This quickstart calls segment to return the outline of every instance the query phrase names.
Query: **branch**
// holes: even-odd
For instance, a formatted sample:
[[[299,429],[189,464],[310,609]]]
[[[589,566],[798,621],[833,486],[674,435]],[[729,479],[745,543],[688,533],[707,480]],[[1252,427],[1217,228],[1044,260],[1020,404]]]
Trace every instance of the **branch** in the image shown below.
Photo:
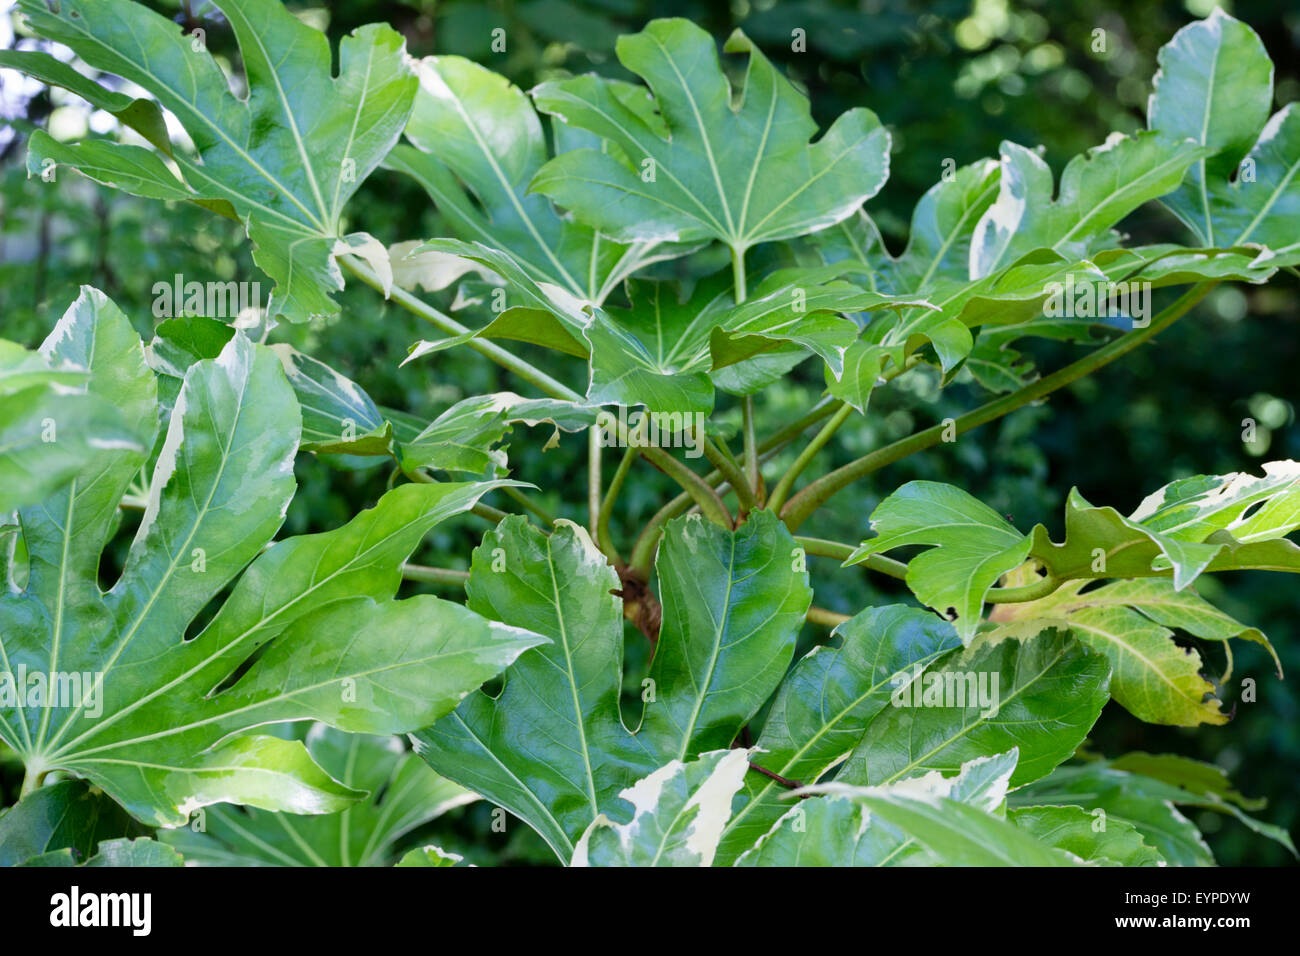
[[[450,586],[464,587],[468,580],[469,576],[468,572],[413,564],[408,563],[403,565],[401,571],[403,579]]]
[[[743,472],[726,453],[705,436],[702,443],[704,454],[714,466],[718,474],[722,475],[730,486],[736,493],[741,512],[746,513],[757,508],[752,489]]]
[[[637,453],[636,448],[628,447],[624,454],[606,492],[597,517],[596,526],[596,538],[598,545],[616,567],[623,563],[610,533],[609,527],[614,505]]]
[[[1146,328],[1135,330],[1050,375],[969,412],[955,420],[955,433],[960,434],[1006,415],[1090,374],[1121,357],[1169,326],[1203,299],[1218,282],[1205,282],[1194,286],[1152,320]],[[823,476],[808,485],[786,503],[781,516],[792,532],[834,494],[855,481],[887,465],[937,444],[942,440],[945,427],[939,424],[881,448]]]
[[[529,363],[491,341],[478,338],[469,338],[465,344],[554,398],[569,401],[582,401],[582,396]],[[402,289],[393,286],[387,297],[416,316],[450,335],[462,335],[472,330]],[[362,282],[383,293],[383,283],[369,266],[351,256],[344,255],[337,260]]]
[[[832,629],[849,620],[850,616],[830,611],[820,607],[813,606],[809,608],[805,619],[812,623],[823,625]]]

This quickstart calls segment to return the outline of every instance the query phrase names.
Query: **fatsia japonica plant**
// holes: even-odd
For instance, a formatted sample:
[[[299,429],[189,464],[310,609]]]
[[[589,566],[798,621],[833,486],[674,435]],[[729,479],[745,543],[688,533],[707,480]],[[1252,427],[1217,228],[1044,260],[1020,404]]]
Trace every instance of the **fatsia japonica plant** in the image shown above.
[[[454,865],[463,859],[410,836],[450,808],[480,799],[532,827],[563,865],[1200,865],[1214,860],[1183,808],[1220,812],[1295,850],[1216,767],[1169,754],[1098,755],[1088,736],[1110,700],[1144,722],[1187,727],[1230,720],[1233,641],[1271,642],[1199,593],[1201,578],[1237,570],[1300,571],[1300,463],[1275,460],[1256,473],[1150,476],[1149,495],[1129,514],[1071,491],[1059,522],[1026,530],[958,486],[922,479],[892,487],[869,514],[834,514],[835,494],[907,456],[931,453],[1118,360],[1187,315],[1220,282],[1263,284],[1300,262],[1300,119],[1292,103],[1273,113],[1273,66],[1254,31],[1221,11],[1185,27],[1162,49],[1143,131],[1109,138],[1055,172],[1036,149],[1006,141],[997,156],[949,166],[916,206],[905,247],[888,248],[868,209],[889,178],[892,134],[873,111],[858,106],[819,130],[806,97],[739,31],[722,44],[688,20],[657,19],[616,45],[627,80],[591,75],[549,79],[528,92],[464,57],[411,58],[393,28],[363,26],[338,46],[271,0],[216,0],[240,47],[233,76],[198,37],[130,0],[19,0],[29,30],[75,53],[5,52],[0,60],[115,116],[124,134],[72,143],[36,131],[27,158],[31,189],[56,189],[70,171],[145,199],[194,203],[241,223],[273,291],[252,325],[188,304],[145,343],[106,295],[86,287],[37,351],[0,342],[2,563],[0,736],[24,767],[23,800],[0,816],[0,858],[7,862],[298,865]],[[450,375],[470,351],[499,364],[519,390],[471,396],[441,413],[383,407],[329,362],[277,340],[276,327],[335,318],[346,274],[440,333],[412,344],[408,362],[437,363]],[[969,386],[988,400],[816,477],[820,451],[860,429],[875,393],[907,379]],[[345,467],[388,463],[391,490],[332,531],[279,538],[300,451]],[[548,429],[548,446],[586,441],[586,489],[561,488],[569,518],[540,508],[505,439],[516,428]],[[348,198],[379,168],[419,184],[444,229],[436,236],[373,236]],[[823,559],[902,580],[915,601],[836,611],[814,604]],[[465,572],[406,563],[433,526],[467,512],[491,521]],[[825,386],[772,434],[758,434],[756,404],[800,365]],[[680,486],[633,536],[616,533],[626,493],[653,469]],[[1077,360],[1046,372],[1015,347],[1038,337],[1081,347]],[[119,578],[101,582],[100,552],[133,514],[139,519]],[[1160,242],[1130,243],[1124,220],[1143,207],[1162,207]],[[404,575],[460,595],[396,597]],[[799,534],[825,508],[841,540]],[[454,290],[453,317],[428,299]]]

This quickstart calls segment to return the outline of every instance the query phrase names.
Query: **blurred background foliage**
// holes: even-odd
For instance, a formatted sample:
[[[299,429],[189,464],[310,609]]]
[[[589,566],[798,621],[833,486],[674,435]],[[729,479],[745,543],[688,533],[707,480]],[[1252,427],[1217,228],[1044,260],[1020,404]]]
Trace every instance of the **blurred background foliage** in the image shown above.
[[[1141,129],[1158,49],[1183,24],[1210,11],[1207,0],[940,0],[928,4],[893,0],[734,0],[493,0],[320,0],[289,6],[336,39],[364,22],[388,21],[403,33],[414,56],[449,52],[476,59],[526,89],[545,77],[590,71],[632,79],[613,57],[615,39],[655,16],[687,16],[721,39],[741,27],[811,96],[814,115],[824,126],[849,107],[867,105],[894,135],[890,182],[867,207],[896,253],[902,249],[912,206],[951,157],[959,166],[996,153],[1001,139],[1042,146],[1054,170],[1113,131]],[[1300,398],[1300,317],[1295,276],[1285,274],[1263,289],[1221,288],[1200,308],[1146,348],[1051,399],[890,468],[838,495],[804,532],[857,542],[878,500],[907,479],[926,478],[957,483],[1007,515],[1024,531],[1040,520],[1059,535],[1063,502],[1073,484],[1091,501],[1130,511],[1146,493],[1182,475],[1256,469],[1263,460],[1300,457],[1295,405]],[[0,337],[37,345],[84,282],[105,290],[150,336],[152,285],[179,273],[198,280],[260,280],[238,227],[187,204],[164,209],[68,175],[55,185],[27,179],[23,166],[26,133],[45,126],[62,138],[117,134],[110,119],[75,98],[0,70]],[[1258,682],[1258,702],[1238,704],[1227,726],[1177,729],[1148,726],[1112,705],[1093,734],[1092,747],[1101,754],[1169,750],[1215,762],[1233,774],[1243,792],[1270,798],[1264,817],[1295,831],[1300,807],[1293,798],[1300,773],[1300,695],[1275,677],[1262,650],[1246,644],[1223,696],[1231,709],[1246,677]],[[336,366],[365,387],[378,402],[430,418],[461,397],[505,388],[528,391],[473,352],[461,348],[398,369],[410,345],[429,330],[363,286],[342,293],[342,314],[329,326],[278,328],[270,333]],[[985,400],[968,381],[939,392],[935,379],[919,373],[876,395],[869,416],[841,429],[839,447],[820,454],[823,470]],[[1203,581],[1224,610],[1269,632],[1294,680],[1300,673],[1300,589],[1290,577],[1259,573]],[[286,533],[335,527],[381,495],[390,477],[386,468],[351,471],[303,455]],[[544,452],[550,429],[515,430],[509,452],[515,474],[540,486],[539,501],[554,514],[583,520],[583,497],[572,476],[584,474],[585,440],[573,435]],[[389,242],[441,235],[438,217],[417,186],[382,170],[367,182],[349,208],[351,223]],[[476,862],[524,863],[550,856],[522,825],[493,833],[490,807],[474,805],[447,815],[427,835]],[[1228,5],[1259,32],[1275,63],[1278,103],[1300,98],[1300,7],[1256,0]],[[844,613],[908,597],[890,581],[813,558],[818,604]],[[805,411],[821,390],[821,372],[810,361],[760,397],[759,436]],[[1293,862],[1281,848],[1211,814],[1198,821],[1224,864]],[[625,543],[674,490],[658,472],[639,466],[625,488],[614,534]],[[207,33],[210,48],[236,70],[238,51],[218,11],[203,0],[152,0],[151,6]],[[415,560],[463,569],[484,524],[471,517],[437,530]],[[585,382],[580,364],[523,346],[527,358],[578,388]],[[1128,226],[1135,235],[1177,236],[1177,225],[1157,210],[1145,210]],[[1076,354],[1070,346],[1036,342],[1029,350],[1043,369],[1055,368]],[[644,640],[630,632],[627,686],[635,688],[648,657]],[[36,44],[13,29],[10,1],[0,0],[0,46]],[[1218,648],[1201,647],[1212,673],[1223,668]],[[721,404],[719,422],[738,422],[738,410]],[[773,476],[793,459],[797,446],[772,463]],[[1243,441],[1243,419],[1257,422],[1254,441]],[[825,640],[825,630],[809,626],[804,642]],[[505,52],[492,50],[496,29],[504,29]]]

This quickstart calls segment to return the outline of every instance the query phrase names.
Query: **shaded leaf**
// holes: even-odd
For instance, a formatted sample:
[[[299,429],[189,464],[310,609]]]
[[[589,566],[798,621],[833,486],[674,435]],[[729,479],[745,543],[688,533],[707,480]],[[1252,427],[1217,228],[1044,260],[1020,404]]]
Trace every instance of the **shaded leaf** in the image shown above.
[[[339,45],[339,75],[331,75],[332,56],[326,37],[275,2],[222,0],[218,4],[239,42],[249,90],[247,99],[236,98],[221,67],[202,43],[184,35],[176,23],[129,0],[68,0],[52,7],[39,0],[23,0],[20,7],[33,31],[68,45],[89,65],[132,81],[153,95],[160,106],[176,116],[196,146],[196,154],[172,153],[180,179],[153,153],[144,148],[98,141],[66,147],[41,132],[29,144],[29,168],[39,172],[46,156],[102,182],[151,198],[189,199],[235,212],[254,244],[253,261],[276,282],[269,313],[297,321],[338,314],[330,295],[344,285],[334,257],[345,252],[372,257],[370,236],[342,234],[343,206],[398,139],[418,86],[406,56],[402,37],[386,25],[362,26]]]
[[[655,657],[643,691],[646,705],[637,733],[627,730],[619,708],[623,640],[618,577],[581,528],[562,520],[548,537],[515,516],[501,522],[475,551],[467,591],[471,608],[497,621],[524,622],[554,642],[524,656],[507,674],[500,697],[472,694],[452,715],[416,735],[417,751],[438,771],[511,811],[538,831],[562,860],[571,860],[576,841],[598,815],[619,818],[618,792],[673,760],[686,761],[706,751],[728,746],[779,683],[793,654],[794,640],[811,599],[804,572],[795,570],[793,538],[770,512],[756,512],[734,533],[691,516],[668,524],[657,560],[663,616]]]

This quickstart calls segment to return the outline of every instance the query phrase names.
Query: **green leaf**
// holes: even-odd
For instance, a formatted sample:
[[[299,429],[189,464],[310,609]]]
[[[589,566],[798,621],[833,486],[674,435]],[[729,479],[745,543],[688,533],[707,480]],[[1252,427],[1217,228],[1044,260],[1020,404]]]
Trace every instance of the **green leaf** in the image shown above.
[[[151,100],[135,98],[107,89],[79,72],[68,64],[47,53],[38,50],[0,50],[0,66],[22,72],[51,86],[61,87],[84,99],[97,109],[106,111],[124,125],[134,130],[157,149],[170,156],[172,151],[163,114],[157,103]]]
[[[669,522],[657,558],[663,617],[653,664],[643,690],[646,706],[636,734],[626,729],[619,709],[623,631],[618,576],[580,527],[561,520],[548,537],[515,516],[501,522],[475,551],[468,585],[469,607],[492,619],[530,627],[554,642],[525,655],[508,672],[499,698],[474,693],[450,716],[416,735],[417,751],[438,771],[509,810],[538,831],[563,861],[571,860],[577,839],[601,813],[618,818],[618,792],[673,760],[686,761],[706,751],[727,747],[784,676],[811,596],[804,571],[796,571],[795,542],[773,514],[755,511],[743,527],[731,533],[696,516]]]
[[[506,251],[480,243],[446,239],[434,239],[416,247],[415,254],[438,253],[459,256],[500,276],[506,286],[493,292],[501,295],[500,301],[491,303],[495,318],[483,328],[415,348],[412,356],[462,343],[473,337],[513,339],[539,345],[582,358],[588,357],[588,346],[582,333],[591,320],[589,304],[564,288],[551,282],[534,278],[520,261]]]
[[[897,689],[890,703],[871,723],[836,778],[846,783],[879,786],[932,770],[952,772],[974,757],[1019,748],[1019,761],[1011,783],[1018,786],[1041,777],[1070,756],[1084,740],[1108,699],[1109,664],[1103,656],[1089,652],[1075,640],[1056,635],[1045,635],[1028,642],[1004,641],[995,645],[981,641],[928,667],[909,683]]]
[[[0,399],[4,400],[5,415],[0,424],[0,514],[38,503],[75,479],[85,460],[110,448],[143,451],[143,442],[151,439],[149,421],[142,436],[138,422],[131,422],[115,407],[111,395],[87,388],[87,369],[69,360],[52,364],[47,354],[30,352],[11,342],[0,340]],[[72,309],[93,310],[107,306],[101,294],[86,289]]]
[[[944,653],[960,646],[952,627],[928,612],[902,606],[868,608],[834,630],[839,646],[818,646],[799,661],[783,681],[763,725],[753,762],[788,780],[803,784],[814,784],[856,746],[872,719],[885,708],[900,679],[909,678],[914,667],[924,667]],[[754,843],[790,806],[781,797],[788,793],[775,779],[751,772],[726,827],[719,852],[721,862],[729,862]],[[830,815],[838,821],[843,815],[837,810]]]
[[[1220,476],[1198,476],[1176,480],[1148,496],[1127,519],[1112,508],[1091,506],[1075,489],[1070,493],[1065,516],[1065,541],[1056,544],[1042,525],[1033,528],[1031,556],[1058,578],[1138,577],[1172,573],[1175,589],[1183,589],[1204,571],[1256,569],[1300,571],[1300,547],[1283,537],[1300,525],[1300,462],[1278,461],[1264,464],[1264,476],[1236,473]]]
[[[1008,821],[980,809],[946,798],[924,798],[896,791],[873,792],[867,789],[853,797],[872,813],[895,825],[914,837],[945,865],[968,866],[1021,866],[1052,867],[1077,865],[1079,861],[1073,855],[1041,841]]]
[[[145,461],[144,449],[102,448],[72,484],[19,513],[30,568],[25,586],[0,595],[0,738],[13,748],[33,781],[56,769],[90,779],[140,820],[157,825],[179,825],[194,808],[217,802],[242,802],[268,809],[316,812],[339,810],[360,796],[319,769],[299,742],[242,733],[262,725],[315,718],[349,731],[401,733],[429,724],[542,637],[484,620],[464,608],[426,596],[393,602],[403,562],[433,523],[470,507],[492,484],[400,486],[342,529],[286,540],[260,554],[280,525],[294,489],[292,469],[300,428],[296,402],[276,356],[237,333],[215,359],[197,362],[185,375],[154,472],[144,514],[119,579],[106,594],[97,585],[98,558],[116,523],[118,501]],[[156,385],[139,340],[124,317],[99,296],[86,295],[62,319],[46,346],[53,360],[78,360],[90,371],[89,388],[110,398],[132,421],[157,421]],[[233,581],[234,588],[202,633],[185,640],[195,618]]]
[[[809,796],[785,812],[766,833],[762,833],[752,847],[738,857],[733,865],[744,867],[860,867],[905,865],[926,857],[924,849],[900,829],[876,817],[870,817],[863,806],[842,795]]]
[[[980,219],[971,248],[971,276],[976,279],[991,275],[1021,256],[1037,249],[1048,249],[1076,259],[1116,244],[1112,228],[1136,208],[1177,188],[1189,166],[1209,151],[1192,142],[1169,138],[1154,132],[1143,132],[1132,138],[1114,134],[1105,144],[1071,160],[1061,176],[1059,190],[1054,190],[1051,169],[1035,152],[1009,142],[1003,142],[999,197]]]
[[[1099,762],[1081,766],[1058,767],[1050,776],[1013,793],[1010,802],[1015,806],[1036,806],[1041,805],[1078,806],[1092,814],[1101,809],[1108,827],[1118,823],[1130,825],[1172,866],[1213,866],[1214,858],[1197,829],[1176,807],[1173,798],[1179,794],[1155,787],[1138,775],[1116,771]]]
[[[206,812],[202,833],[188,827],[161,831],[158,838],[181,853],[191,865],[240,866],[376,866],[392,863],[402,837],[454,808],[476,800],[477,796],[438,776],[396,738],[344,733],[322,724],[312,724],[305,734],[305,744],[317,764],[346,786],[369,792],[369,798],[335,814],[300,816],[234,807],[213,807]]]
[[[175,850],[155,840],[147,838],[128,839],[122,838],[102,841],[96,854],[81,864],[70,848],[54,851],[31,859],[20,865],[46,867],[68,867],[81,866],[94,868],[105,867],[119,868],[126,867],[178,867],[184,865],[184,860]]]
[[[970,331],[949,306],[962,298],[970,287],[969,252],[976,224],[998,194],[999,165],[991,160],[983,160],[956,170],[927,191],[913,211],[908,245],[898,258],[890,255],[874,222],[863,211],[810,239],[824,262],[840,264],[866,277],[872,290],[903,297],[924,297],[928,308],[880,316],[870,324],[865,339],[851,347],[845,357],[845,372],[837,378],[829,373],[826,382],[831,393],[865,413],[870,394],[887,359],[901,368],[907,356],[927,341],[933,345],[945,370],[955,367],[973,347]]]
[[[451,867],[463,865],[463,857],[457,854],[447,852],[435,846],[430,845],[408,851],[395,866],[404,868],[411,867]]]
[[[405,436],[395,446],[396,459],[408,474],[424,468],[491,476],[504,473],[507,463],[505,446],[496,447],[516,422],[531,426],[550,424],[556,430],[550,442],[558,441],[558,431],[579,431],[597,423],[599,408],[567,401],[546,399],[526,399],[512,392],[498,392],[466,399],[452,405],[415,435]]]
[[[369,395],[353,382],[327,365],[283,343],[270,347],[279,358],[300,405],[303,419],[301,450],[319,453],[370,456],[389,456],[393,450],[393,430]]]
[[[340,43],[338,77],[331,75],[332,56],[326,37],[275,2],[223,0],[217,3],[239,42],[250,95],[236,99],[224,71],[206,48],[165,17],[129,0],[66,0],[52,8],[41,0],[23,0],[20,7],[32,29],[43,37],[67,44],[89,65],[138,84],[179,120],[196,146],[197,154],[171,153],[181,179],[145,148],[98,142],[67,146],[39,134],[30,143],[29,168],[39,171],[47,157],[98,180],[148,197],[192,200],[235,212],[254,244],[254,262],[276,282],[269,314],[299,321],[339,312],[330,295],[344,285],[334,257],[345,252],[370,256],[368,235],[343,235],[343,206],[400,136],[418,85],[399,34],[380,24],[360,28]],[[95,101],[110,95],[85,88],[89,82],[46,76]]]
[[[793,270],[780,270],[765,278],[750,298],[730,311],[711,332],[710,347],[714,369],[724,368],[786,342],[801,346],[821,357],[834,375],[842,374],[844,351],[858,338],[859,330],[855,323],[836,314],[850,312],[871,312],[881,309],[902,309],[918,305],[917,299],[899,299],[862,289],[844,281],[823,281],[822,270]]]
[[[726,42],[726,52],[750,54],[745,86],[737,108],[710,34],[685,19],[654,20],[640,33],[619,38],[616,52],[621,63],[651,87],[638,98],[593,75],[543,83],[533,93],[539,109],[614,144],[621,153],[583,149],[563,153],[542,167],[530,186],[574,212],[579,220],[624,242],[719,240],[740,251],[757,243],[812,233],[845,219],[882,187],[888,172],[889,135],[872,112],[859,108],[842,115],[813,146],[808,143],[816,132],[808,103],[739,30]]]
[[[911,833],[866,810],[865,805],[853,798],[866,790],[833,782],[803,789],[803,798],[793,806],[736,861],[736,866],[872,866],[935,865],[941,861],[929,854]],[[1016,765],[1017,753],[1014,749],[1004,754],[977,758],[963,765],[958,774],[949,778],[935,772],[892,785],[901,792],[961,801],[989,812],[998,812],[1004,801],[1011,775]]]
[[[413,146],[396,146],[384,164],[413,177],[426,190],[457,237],[507,252],[533,281],[554,285],[591,305],[600,305],[623,279],[652,262],[683,254],[690,249],[653,240],[622,244],[558,214],[546,197],[527,193],[528,184],[549,157],[541,122],[526,95],[502,76],[459,56],[428,57],[416,64],[421,83],[404,133]],[[571,132],[556,139],[575,139]]]
[[[1273,253],[1289,253],[1299,248],[1292,223],[1300,212],[1300,186],[1295,177],[1300,168],[1300,119],[1290,103],[1269,119],[1273,98],[1273,65],[1259,36],[1248,26],[1216,8],[1207,19],[1184,27],[1159,51],[1159,66],[1148,108],[1148,126],[1172,136],[1189,138],[1206,148],[1206,154],[1193,165],[1180,189],[1162,200],[1205,246],[1229,246],[1252,242],[1268,246]]]
[[[1300,547],[1284,536],[1300,525],[1300,464],[1288,461],[1266,463],[1263,476],[1234,473],[1222,476],[1198,476],[1177,480],[1148,496],[1127,519],[1113,509],[1092,507],[1073,489],[1067,504],[1064,542],[1055,544],[1042,524],[1024,536],[993,510],[954,486],[925,481],[908,482],[879,504],[870,523],[877,534],[854,551],[844,564],[860,563],[871,555],[910,544],[933,546],[909,562],[906,579],[916,597],[931,607],[954,616],[958,632],[967,644],[978,629],[984,598],[1000,577],[1031,557],[1057,580],[1172,575],[1174,589],[1183,590],[1202,572],[1251,569],[1300,570]]]
[[[399,459],[404,470],[411,473],[421,468],[431,468],[492,477],[504,473],[507,464],[505,450],[493,448],[511,428],[505,414],[511,399],[518,399],[510,393],[503,393],[510,397],[504,400],[497,395],[476,396],[457,402],[440,415],[419,434],[401,445]]]
[[[728,387],[737,384],[719,377],[719,372],[775,350],[795,347],[818,354],[834,373],[841,372],[844,354],[860,333],[857,325],[837,313],[908,307],[913,302],[897,300],[833,278],[834,270],[788,269],[772,273],[758,285],[746,303],[734,304],[730,272],[719,272],[698,281],[687,295],[676,282],[628,281],[630,308],[599,310],[583,334],[590,345],[591,379],[586,400],[627,405],[643,404],[653,412],[709,412],[713,409],[715,383]]]
[[[979,626],[984,596],[1000,577],[1022,564],[1030,548],[1029,539],[1009,524],[1002,516],[960,489],[937,482],[913,481],[904,485],[879,504],[871,516],[871,526],[877,536],[864,542],[846,561],[845,565],[863,562],[868,556],[906,545],[930,545],[934,547],[909,561],[906,582],[918,599],[938,611],[950,615],[964,643],[969,643]]]
[[[1117,581],[1085,592],[1086,581],[1069,582],[1047,597],[1025,604],[999,607],[996,625],[986,633],[990,641],[1013,635],[1026,639],[1051,628],[1068,629],[1081,641],[1107,657],[1112,667],[1111,693],[1119,703],[1140,719],[1153,723],[1193,726],[1201,723],[1224,724],[1228,719],[1215,695],[1215,685],[1201,676],[1202,661],[1196,650],[1180,647],[1173,640],[1173,626],[1204,640],[1226,641],[1236,637],[1262,644],[1278,659],[1263,633],[1240,623],[1199,597],[1192,589],[1176,590],[1169,579],[1155,578]]]
[[[633,807],[630,822],[617,823],[600,813],[576,843],[572,866],[712,866],[722,832],[731,811],[731,800],[744,781],[751,751],[744,749],[710,751],[687,763],[675,759],[619,793],[620,799]]]
[[[42,855],[64,851],[72,861],[84,860],[94,855],[101,841],[141,833],[141,828],[119,807],[83,781],[66,780],[40,788],[26,795],[15,805],[0,813],[0,866],[15,866]]]
[[[590,383],[586,398],[594,403],[642,404],[651,412],[711,413],[714,406],[714,386],[709,373],[712,363],[708,349],[709,333],[731,305],[729,275],[722,271],[697,283],[687,297],[676,283],[629,280],[626,285],[631,308],[602,310],[584,333],[590,345]]]
[[[1166,863],[1156,849],[1145,842],[1141,832],[1132,824],[1122,820],[1100,820],[1078,806],[1042,806],[1008,810],[1007,821],[1027,832],[1043,844],[1068,853],[1090,864],[1129,866],[1160,866]]]

